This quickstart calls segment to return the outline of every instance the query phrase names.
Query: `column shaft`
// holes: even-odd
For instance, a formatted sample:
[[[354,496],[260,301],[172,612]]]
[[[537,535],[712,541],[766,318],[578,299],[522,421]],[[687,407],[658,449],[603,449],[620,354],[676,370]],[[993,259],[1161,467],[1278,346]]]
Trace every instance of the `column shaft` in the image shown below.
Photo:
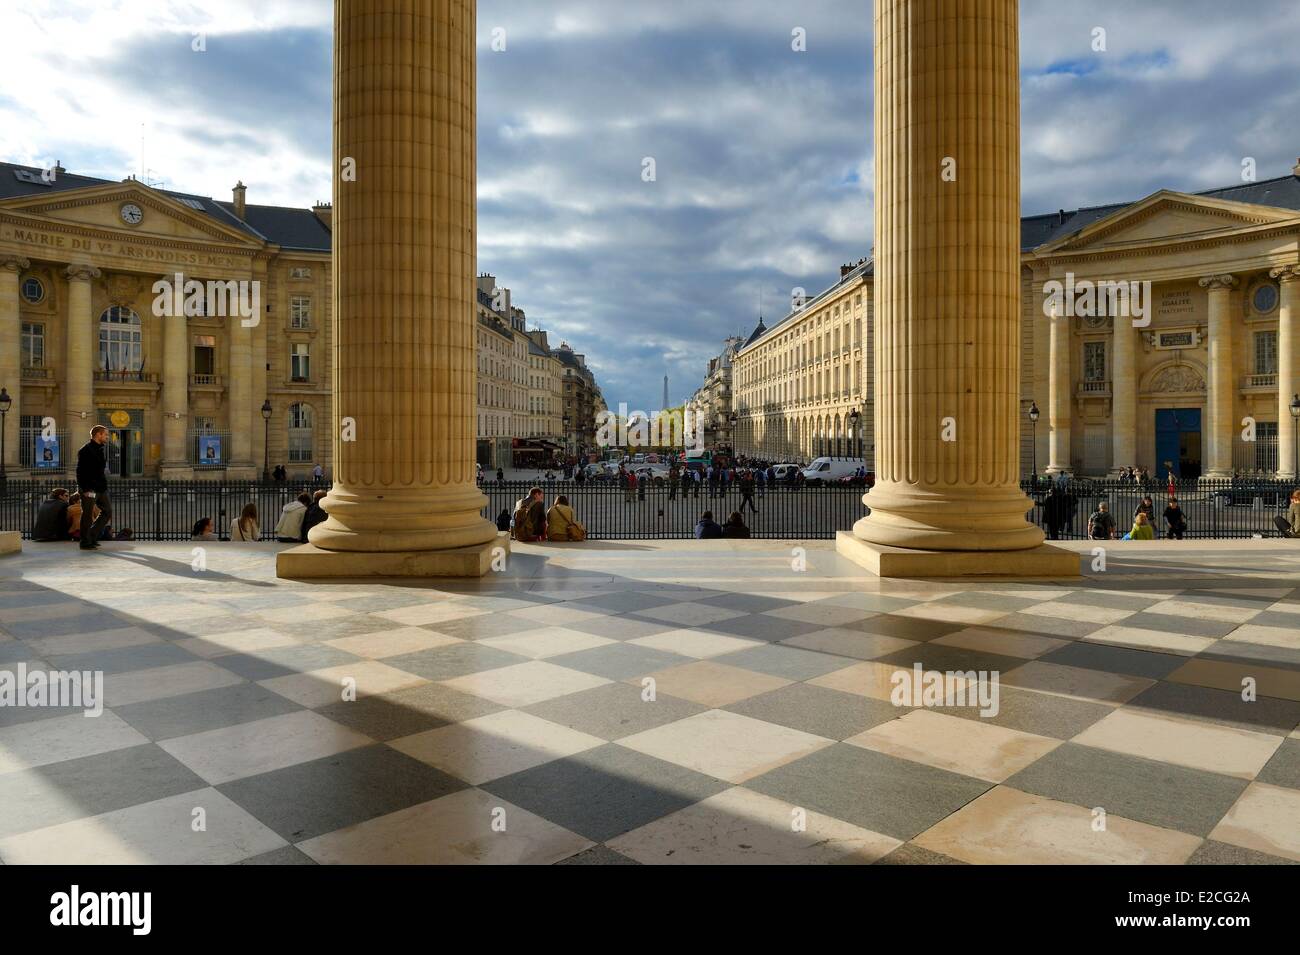
[[[230,434],[229,469],[237,469],[243,472],[240,476],[251,477],[252,459],[252,375],[251,371],[252,329],[245,326],[238,314],[227,317],[227,341],[228,373],[226,379],[229,405],[228,416]]]
[[[1296,466],[1296,423],[1292,416],[1290,405],[1294,397],[1300,393],[1300,264],[1271,270],[1271,276],[1280,280],[1279,330],[1278,335],[1278,477],[1294,479],[1299,477]]]
[[[1068,317],[1055,315],[1048,318],[1050,339],[1049,346],[1049,422],[1050,428],[1048,473],[1068,472],[1072,469],[1071,460],[1070,327]]]
[[[945,551],[1026,549],[1040,545],[1044,533],[1024,519],[1030,504],[1018,485],[1018,408],[1020,387],[1019,132],[1018,19],[1017,0],[990,0],[977,4],[951,0],[877,0],[875,18],[875,392],[877,484],[865,499],[873,511],[853,528],[858,537],[876,544]]]
[[[1112,435],[1112,471],[1137,466],[1136,435],[1137,397],[1136,364],[1137,333],[1129,316],[1116,314],[1113,318],[1112,366],[1111,373],[1112,405],[1111,423]]]
[[[1230,302],[1230,291],[1236,280],[1232,275],[1214,275],[1200,279],[1200,285],[1208,290],[1208,315],[1209,323],[1207,397],[1209,425],[1206,478],[1230,478],[1233,472],[1232,453],[1233,437],[1235,433],[1232,328]]]
[[[0,257],[0,387],[5,388],[13,402],[4,422],[4,469],[11,475],[18,470],[20,458],[20,423],[22,383],[21,348],[20,296],[19,287],[20,273],[31,265],[29,260],[15,256]]]
[[[184,473],[176,474],[190,466],[187,444],[189,367],[188,322],[182,308],[181,314],[162,317],[163,330],[162,406],[163,410],[163,443],[160,473],[165,477],[184,477]],[[184,281],[173,274],[168,276],[169,281]]]
[[[82,440],[89,428],[95,424],[93,390],[95,357],[98,352],[98,339],[92,313],[91,280],[101,275],[100,270],[89,265],[70,265],[66,271],[68,277],[67,356],[63,383],[65,424],[71,440],[74,444]]]
[[[427,551],[484,545],[496,538],[495,526],[480,515],[486,500],[474,483],[476,194],[475,95],[475,1],[455,0],[415,3],[397,0],[336,2],[334,73],[334,170],[355,164],[355,175],[336,182],[334,213],[333,394],[335,483],[324,505],[331,518],[311,531],[311,542],[329,551]],[[352,421],[355,440],[342,440],[342,423]]]

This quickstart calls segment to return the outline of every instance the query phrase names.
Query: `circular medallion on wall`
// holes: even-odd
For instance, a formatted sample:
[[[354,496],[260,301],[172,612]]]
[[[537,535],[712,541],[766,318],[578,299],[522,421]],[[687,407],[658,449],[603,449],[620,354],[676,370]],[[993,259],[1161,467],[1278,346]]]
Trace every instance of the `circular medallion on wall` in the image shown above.
[[[1277,309],[1279,302],[1279,293],[1277,285],[1268,280],[1260,280],[1250,289],[1249,298],[1252,313],[1259,315],[1268,315]]]
[[[130,225],[137,225],[143,220],[143,211],[139,205],[129,202],[123,204],[120,208],[120,215],[123,221]]]

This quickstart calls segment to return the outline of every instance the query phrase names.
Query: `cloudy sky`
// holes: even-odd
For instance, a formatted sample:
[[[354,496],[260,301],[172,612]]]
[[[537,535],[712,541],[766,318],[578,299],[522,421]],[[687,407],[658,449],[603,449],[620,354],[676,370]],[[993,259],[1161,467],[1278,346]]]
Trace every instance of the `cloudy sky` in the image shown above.
[[[819,291],[871,247],[871,4],[865,0],[527,0],[479,0],[479,269],[494,272],[534,323],[588,355],[610,403],[657,409],[663,374],[670,375],[673,404],[694,390],[724,336],[753,329],[761,297],[767,317],[782,313],[793,286]],[[119,179],[142,168],[165,187],[224,198],[241,178],[250,202],[305,206],[329,196],[331,2],[324,0],[29,0],[9,7],[0,36],[0,160],[45,165],[57,158],[72,172]],[[1216,0],[1023,0],[1021,33],[1023,208],[1026,214],[1138,198],[1160,188],[1194,191],[1240,182],[1243,156],[1255,158],[1260,180],[1286,174],[1300,153],[1300,25],[1295,0],[1259,0],[1244,7]],[[655,158],[657,181],[642,181],[643,158]],[[790,48],[795,28],[806,30],[806,52]],[[1106,52],[1091,49],[1096,27],[1106,29]],[[505,51],[491,49],[495,28],[504,29]],[[192,51],[196,30],[206,34],[206,52]]]

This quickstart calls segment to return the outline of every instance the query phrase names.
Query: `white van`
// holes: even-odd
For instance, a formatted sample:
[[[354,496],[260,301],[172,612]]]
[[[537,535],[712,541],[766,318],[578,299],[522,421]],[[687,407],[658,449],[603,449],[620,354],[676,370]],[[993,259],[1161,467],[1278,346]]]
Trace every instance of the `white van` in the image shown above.
[[[862,460],[854,457],[820,457],[813,460],[807,468],[803,469],[803,473],[806,483],[813,484],[837,482],[843,478],[853,476],[863,465]]]

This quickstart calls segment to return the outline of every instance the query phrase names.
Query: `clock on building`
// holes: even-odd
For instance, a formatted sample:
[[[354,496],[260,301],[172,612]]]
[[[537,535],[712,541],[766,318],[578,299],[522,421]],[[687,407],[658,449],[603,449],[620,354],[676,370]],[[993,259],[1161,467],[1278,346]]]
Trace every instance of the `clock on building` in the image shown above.
[[[143,211],[139,206],[133,203],[126,203],[121,206],[120,211],[121,218],[128,224],[133,225],[139,224],[142,220],[143,216]]]

